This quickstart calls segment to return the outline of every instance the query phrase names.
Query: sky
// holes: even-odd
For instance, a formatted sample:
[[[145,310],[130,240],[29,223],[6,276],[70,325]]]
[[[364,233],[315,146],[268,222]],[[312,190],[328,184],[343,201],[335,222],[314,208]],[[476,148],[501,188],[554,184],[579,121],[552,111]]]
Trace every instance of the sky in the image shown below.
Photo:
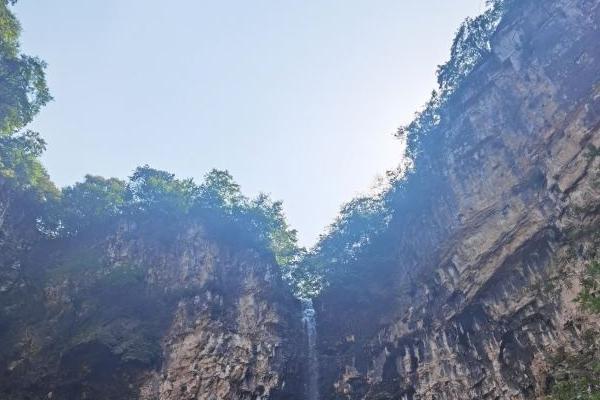
[[[88,174],[127,178],[137,166],[147,164],[199,182],[211,168],[228,169],[248,196],[264,191],[283,203],[290,224],[298,230],[301,245],[311,246],[346,201],[369,190],[377,177],[402,162],[402,143],[392,135],[398,127],[410,121],[435,86],[435,69],[448,58],[451,39],[462,19],[482,13],[486,0],[253,0],[174,0],[169,2],[154,0],[62,0],[44,1],[20,0],[14,8],[23,26],[22,50],[48,62],[47,77],[54,101],[44,108],[32,125],[49,142],[43,161],[54,181],[60,186],[71,185]]]

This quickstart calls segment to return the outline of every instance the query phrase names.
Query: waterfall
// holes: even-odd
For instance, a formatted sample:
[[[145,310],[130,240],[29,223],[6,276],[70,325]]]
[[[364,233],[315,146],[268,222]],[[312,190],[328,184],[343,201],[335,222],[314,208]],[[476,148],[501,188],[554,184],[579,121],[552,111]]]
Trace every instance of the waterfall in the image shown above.
[[[319,365],[316,344],[317,346],[317,336],[315,312],[311,298],[302,300],[303,310],[303,315],[302,319],[308,343],[307,361],[307,400],[319,400],[319,389],[318,387],[319,373],[318,369]]]

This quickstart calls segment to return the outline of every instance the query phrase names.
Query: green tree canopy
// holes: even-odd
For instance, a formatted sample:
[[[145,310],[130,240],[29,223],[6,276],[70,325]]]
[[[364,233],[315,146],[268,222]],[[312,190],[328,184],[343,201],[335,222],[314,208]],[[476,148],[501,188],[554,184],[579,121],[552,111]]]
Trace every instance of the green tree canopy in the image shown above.
[[[84,182],[79,182],[72,186],[67,187],[62,190],[61,215],[62,223],[67,234],[71,235],[75,234],[84,228],[93,224],[100,223],[106,219],[120,215],[125,204],[126,186],[125,182],[115,178],[105,178],[98,176],[86,175]]]
[[[229,213],[233,213],[237,209],[244,206],[248,201],[241,192],[240,186],[235,182],[231,174],[226,170],[213,169],[204,176],[204,181],[200,187],[198,202],[198,206],[210,209],[220,209]]]
[[[45,149],[45,143],[38,134],[24,128],[51,98],[46,83],[44,72],[45,64],[37,58],[20,54],[19,41],[21,29],[18,21],[7,5],[16,3],[7,0],[0,2],[0,185],[11,192],[19,191],[23,194],[42,202],[57,196],[58,192],[50,180],[38,158]]]
[[[243,195],[239,186],[228,171],[212,170],[206,175],[202,184],[197,186],[192,179],[177,179],[174,174],[145,165],[136,169],[127,182],[116,179],[87,175],[84,181],[63,189],[61,198],[53,215],[58,221],[47,221],[46,226],[58,226],[56,234],[66,236],[74,236],[87,229],[96,229],[111,221],[116,221],[115,217],[133,218],[142,222],[159,220],[164,228],[175,228],[182,220],[198,221],[216,235],[240,245],[244,244],[272,254],[279,265],[289,268],[298,262],[300,251],[297,246],[296,231],[290,228],[285,218],[281,201],[272,201],[268,195],[261,194],[254,199],[249,199]]]
[[[151,211],[165,215],[174,215],[186,213],[191,207],[196,199],[200,189],[194,183],[192,179],[186,179],[182,180],[175,178],[174,174],[152,168],[147,165],[136,168],[127,185],[126,196],[125,196],[127,204],[132,211]]]
[[[1,89],[0,94],[0,135],[12,135],[27,125],[40,110],[51,98],[46,82],[44,71],[46,64],[38,58],[22,54],[19,49],[20,25],[13,13],[7,8],[8,1],[3,1],[0,5],[0,85]]]

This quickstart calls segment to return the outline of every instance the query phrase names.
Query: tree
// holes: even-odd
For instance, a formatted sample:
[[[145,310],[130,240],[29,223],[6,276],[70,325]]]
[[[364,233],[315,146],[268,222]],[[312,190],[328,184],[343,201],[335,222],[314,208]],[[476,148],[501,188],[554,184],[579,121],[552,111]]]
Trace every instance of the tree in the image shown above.
[[[43,201],[58,194],[57,190],[51,182],[43,166],[39,163],[38,158],[45,149],[45,143],[38,134],[29,130],[21,131],[51,98],[46,83],[44,72],[45,64],[39,59],[19,53],[20,24],[8,8],[8,4],[14,4],[14,1],[2,1],[0,7],[0,182],[14,190],[28,191],[34,193],[37,199]]]
[[[239,186],[228,171],[213,169],[205,177],[204,183],[200,187],[195,209],[206,216],[213,226],[219,225],[219,230],[237,230],[239,238],[272,252],[280,266],[290,266],[298,261],[297,232],[289,227],[284,215],[282,202],[272,200],[267,194],[260,194],[254,199],[250,200],[242,194]]]
[[[46,82],[44,71],[46,64],[38,58],[25,55],[19,53],[19,38],[21,29],[17,20],[7,7],[7,2],[5,1],[0,4],[0,88],[0,135],[11,135],[18,131],[28,124],[40,110],[51,98]]]
[[[371,242],[373,238],[385,229],[389,221],[391,211],[386,207],[382,195],[358,197],[345,204],[333,224],[329,227],[329,231],[319,239],[315,249],[327,263],[346,263],[356,258],[363,248]]]
[[[439,89],[443,97],[447,97],[454,92],[465,78],[491,51],[491,38],[496,30],[504,11],[503,3],[497,1],[491,4],[487,11],[475,18],[468,17],[460,26],[456,34],[451,47],[451,56],[448,62],[438,67],[437,73],[437,77]]]
[[[21,54],[19,47],[20,25],[7,6],[15,1],[0,1],[0,237],[0,263],[6,266],[12,265],[21,249],[25,249],[24,243],[37,240],[41,232],[54,232],[56,227],[44,222],[53,205],[58,198],[59,192],[50,179],[38,158],[45,149],[45,143],[38,134],[24,128],[51,98],[46,83],[44,72],[45,64],[37,58]]]
[[[271,249],[279,265],[288,267],[298,262],[299,256],[299,251],[297,243],[297,231],[289,227],[283,211],[283,205],[281,201],[272,201],[268,195],[264,194],[260,194],[257,198],[251,201],[249,205],[244,212],[250,226],[257,237]]]
[[[232,213],[237,209],[243,206],[248,200],[242,195],[240,187],[234,180],[231,174],[226,170],[212,169],[209,173],[205,175],[204,181],[200,188],[198,202],[199,206],[210,209],[220,209]]]
[[[61,215],[61,222],[67,235],[73,235],[79,232],[84,228],[93,225],[100,224],[116,216],[120,215],[125,204],[126,184],[124,181],[114,178],[110,178],[106,179],[98,176],[86,175],[84,182],[79,182],[72,186],[67,187],[62,190]]]
[[[199,192],[198,186],[194,184],[193,179],[188,179],[180,180],[175,178],[174,174],[152,168],[147,165],[136,169],[131,177],[126,189],[125,199],[130,210],[134,212],[151,212],[163,215],[170,215],[175,216],[187,213],[192,206]]]
[[[593,261],[588,267],[581,281],[582,289],[578,295],[577,300],[583,308],[593,313],[600,314],[600,261]]]
[[[415,118],[409,124],[398,129],[397,136],[407,140],[407,156],[415,162],[419,151],[420,144],[424,136],[434,131],[440,124],[442,120],[442,110],[454,93],[456,93],[469,74],[486,59],[491,52],[491,39],[499,24],[513,0],[492,0],[487,2],[488,8],[485,12],[475,18],[467,18],[460,26],[454,38],[451,48],[451,54],[449,60],[437,69],[437,77],[438,89],[433,91],[430,98],[421,111],[416,113]]]
[[[49,192],[55,193],[56,191],[45,170],[38,160],[38,158],[45,149],[45,142],[36,132],[30,131],[26,131],[20,134],[0,136],[0,175],[7,180],[12,181],[14,187],[24,190],[34,190],[39,189],[39,195],[42,197]]]

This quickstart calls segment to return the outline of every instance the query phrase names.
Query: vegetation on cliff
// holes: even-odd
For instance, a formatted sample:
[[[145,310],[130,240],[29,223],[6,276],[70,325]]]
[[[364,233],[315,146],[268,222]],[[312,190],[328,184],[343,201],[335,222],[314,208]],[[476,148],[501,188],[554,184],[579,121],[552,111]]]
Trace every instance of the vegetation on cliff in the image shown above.
[[[589,265],[581,281],[582,289],[577,299],[584,309],[590,312],[600,314],[600,262],[596,260]]]
[[[438,88],[412,122],[398,131],[398,136],[407,141],[406,162],[402,167],[388,173],[386,189],[375,195],[355,198],[343,206],[337,218],[309,254],[297,247],[296,233],[286,222],[281,203],[263,194],[254,199],[246,198],[227,171],[213,170],[206,175],[204,182],[198,184],[189,179],[179,179],[172,174],[145,166],[136,169],[128,181],[89,175],[83,181],[61,190],[56,189],[38,159],[45,148],[45,143],[38,133],[22,130],[51,98],[44,77],[44,63],[38,58],[20,55],[18,50],[19,24],[8,8],[8,0],[2,3],[2,32],[3,94],[1,101],[2,133],[0,137],[0,174],[22,193],[33,193],[36,207],[29,205],[31,219],[46,237],[73,237],[83,231],[107,226],[125,217],[140,220],[157,219],[167,221],[166,227],[188,218],[195,218],[221,239],[232,239],[272,254],[284,270],[284,274],[299,295],[308,296],[316,294],[334,275],[358,273],[349,267],[365,254],[381,258],[386,254],[383,243],[390,242],[390,222],[399,223],[398,210],[402,209],[403,195],[419,179],[411,178],[420,159],[424,144],[444,122],[443,109],[466,78],[490,53],[490,39],[511,2],[507,0],[488,1],[488,10],[476,18],[467,18],[458,30],[452,45],[450,60],[438,68]]]
[[[115,223],[122,218],[140,221],[161,220],[163,230],[189,218],[195,219],[222,240],[229,240],[273,255],[278,263],[285,267],[295,263],[299,255],[296,233],[286,222],[281,202],[272,200],[264,193],[253,199],[243,196],[239,186],[227,171],[212,170],[201,184],[197,184],[191,179],[178,179],[173,174],[146,166],[137,168],[127,182],[118,179],[87,175],[83,181],[58,191],[38,159],[45,149],[45,142],[38,133],[26,129],[27,125],[46,103],[51,100],[44,73],[45,63],[37,58],[21,54],[19,50],[20,25],[8,7],[13,1],[4,0],[0,4],[0,177],[2,217],[16,212],[16,206],[44,237],[50,238],[73,237],[86,230],[100,229]]]
[[[251,199],[243,195],[239,186],[227,171],[211,170],[200,184],[148,166],[138,167],[127,180],[87,175],[84,181],[59,190],[53,183],[40,161],[46,144],[39,134],[27,129],[27,125],[51,98],[46,83],[43,60],[19,53],[20,26],[9,7],[14,1],[2,0],[0,4],[0,305],[0,338],[4,344],[0,350],[0,397],[14,399],[37,398],[132,398],[138,395],[137,379],[141,370],[156,369],[163,356],[161,345],[178,304],[189,300],[192,308],[203,307],[203,317],[238,339],[242,328],[236,327],[237,305],[249,305],[238,299],[245,293],[255,300],[270,296],[291,300],[270,268],[276,263],[285,269],[295,262],[299,255],[295,231],[287,225],[281,203],[264,194]],[[251,374],[249,364],[255,355],[249,351],[242,376],[246,385]],[[264,325],[264,331],[276,338],[282,326]],[[280,314],[270,311],[269,316],[275,321]],[[260,281],[246,282],[257,276]]]
[[[25,129],[26,126],[46,103],[51,100],[44,73],[45,63],[39,59],[21,53],[19,46],[20,24],[8,8],[9,2],[5,0],[0,3],[0,173],[0,188],[6,193],[12,193],[15,207],[39,207],[39,202],[56,195],[57,191],[38,159],[45,148],[45,143],[38,133]],[[2,213],[4,217],[8,207],[4,205]]]
[[[469,76],[491,53],[491,39],[504,15],[509,11],[514,2],[510,0],[489,0],[486,11],[475,18],[467,18],[460,26],[452,43],[449,60],[438,67],[437,74],[438,88],[432,92],[430,99],[410,123],[398,129],[397,136],[408,143],[403,163],[395,170],[387,172],[385,185],[376,194],[358,197],[343,205],[337,217],[310,252],[304,257],[301,265],[293,271],[299,292],[310,297],[317,294],[332,280],[353,281],[363,272],[360,267],[366,262],[370,264],[385,263],[393,253],[388,246],[396,241],[393,227],[402,224],[418,199],[424,202],[435,192],[438,182],[421,178],[419,165],[423,159],[434,157],[433,151],[436,147],[445,121],[449,116],[444,114],[454,95]],[[411,199],[407,202],[406,195],[411,192]]]
[[[198,185],[191,179],[179,179],[170,173],[144,166],[136,169],[127,182],[113,178],[107,179],[101,177],[88,175],[84,181],[63,189],[52,215],[46,217],[56,229],[54,235],[72,237],[83,231],[109,224],[124,218],[140,221],[157,220],[163,222],[163,231],[185,220],[195,220],[204,225],[209,231],[223,240],[235,241],[273,254],[280,265],[286,266],[293,262],[298,255],[296,232],[289,227],[285,219],[281,202],[271,200],[268,195],[262,194],[251,200],[242,194],[239,186],[227,171],[213,170],[206,175],[203,183]]]
[[[600,339],[597,332],[587,328],[583,334],[585,346],[578,354],[568,353],[562,350],[550,358],[552,379],[551,379],[549,400],[568,400],[572,399],[593,400],[600,400],[600,394]],[[588,265],[579,279],[581,288],[575,300],[584,312],[600,315],[600,263],[599,259],[593,259]],[[591,145],[587,154],[590,159],[594,159],[600,155],[600,151]],[[596,240],[600,240],[598,228],[592,233]],[[600,173],[596,173],[596,184],[600,184]],[[577,214],[585,215],[587,210],[576,210]],[[590,257],[599,257],[595,251]],[[577,246],[577,240],[575,239],[572,247]]]
[[[569,353],[562,349],[550,357],[550,366],[551,370],[548,400],[569,400],[573,399],[590,400],[600,400],[600,361],[598,357],[600,353],[600,342],[597,332],[591,329],[586,329],[582,335],[586,346],[576,353]],[[588,267],[581,280],[582,289],[576,300],[584,310],[593,313],[600,314],[600,265],[599,261],[593,261]]]
[[[375,195],[358,197],[344,205],[336,219],[309,253],[298,247],[296,233],[286,221],[281,202],[272,200],[266,193],[249,199],[227,171],[213,169],[198,183],[146,165],[136,169],[127,180],[87,175],[84,181],[59,190],[54,185],[39,160],[46,144],[39,134],[26,129],[28,123],[51,98],[45,81],[43,60],[20,54],[18,38],[20,26],[8,7],[12,1],[4,0],[0,5],[0,248],[0,268],[15,265],[8,255],[28,248],[11,242],[14,230],[27,228],[36,232],[34,240],[44,243],[59,241],[72,245],[90,233],[113,232],[123,223],[133,223],[157,247],[166,239],[178,238],[191,222],[203,227],[208,235],[220,243],[238,248],[248,247],[276,261],[298,296],[314,296],[331,282],[357,287],[364,284],[364,275],[375,271],[385,279],[385,273],[373,266],[393,264],[400,225],[412,226],[418,232],[420,221],[411,218],[416,208],[427,207],[443,184],[422,169],[426,160],[435,159],[443,142],[443,129],[449,118],[448,107],[467,79],[490,54],[493,35],[514,1],[490,1],[488,10],[478,17],[466,20],[460,27],[452,44],[450,60],[438,68],[438,88],[412,122],[398,130],[398,136],[407,142],[406,162],[395,171],[388,172],[386,186]],[[181,287],[168,293],[148,292],[142,263],[118,264],[119,268],[100,270],[108,264],[96,247],[56,256],[58,262],[45,277],[60,285],[66,275],[80,274],[72,298],[75,315],[88,317],[78,325],[68,320],[69,328],[85,328],[66,345],[89,351],[84,345],[100,342],[117,351],[122,360],[151,364],[160,356],[159,341],[164,328],[156,322],[167,319],[175,300],[198,295],[194,287]],[[587,349],[580,354],[558,353],[553,360],[553,380],[548,387],[552,399],[599,399],[597,382],[600,377],[597,339],[591,331]],[[582,290],[577,299],[586,311],[600,314],[600,263],[593,261],[581,281]],[[9,325],[7,315],[18,307],[2,309],[2,324]],[[47,256],[43,248],[34,253],[40,259]],[[5,232],[7,221],[12,223],[13,232]],[[32,320],[39,316],[35,313],[22,313]],[[1,300],[12,295],[3,289]],[[19,296],[27,301],[22,288],[17,291]],[[127,323],[115,320],[115,315],[122,317]],[[127,262],[137,258],[130,254]],[[139,254],[149,253],[145,247]],[[594,147],[592,156],[599,154]],[[129,326],[132,320],[139,325]],[[101,271],[94,275],[90,270]]]

